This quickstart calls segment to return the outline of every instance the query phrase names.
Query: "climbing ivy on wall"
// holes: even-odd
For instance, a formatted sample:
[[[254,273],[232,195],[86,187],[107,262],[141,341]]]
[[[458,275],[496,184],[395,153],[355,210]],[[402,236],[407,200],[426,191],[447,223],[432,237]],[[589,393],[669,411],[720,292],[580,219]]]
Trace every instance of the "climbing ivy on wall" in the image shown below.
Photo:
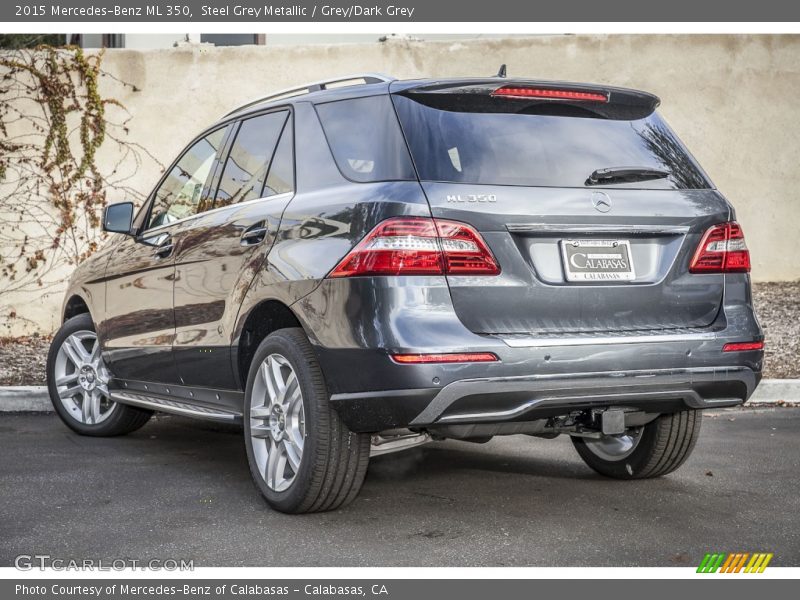
[[[46,293],[63,285],[65,266],[77,264],[97,250],[104,237],[100,227],[102,211],[108,200],[142,200],[141,194],[131,185],[144,160],[156,160],[145,148],[128,140],[128,126],[131,116],[119,101],[103,94],[121,90],[137,92],[137,88],[103,71],[103,52],[87,54],[81,48],[38,46],[33,49],[0,51],[0,296],[10,297],[10,293],[37,290]],[[15,317],[14,313],[0,298],[0,317]]]

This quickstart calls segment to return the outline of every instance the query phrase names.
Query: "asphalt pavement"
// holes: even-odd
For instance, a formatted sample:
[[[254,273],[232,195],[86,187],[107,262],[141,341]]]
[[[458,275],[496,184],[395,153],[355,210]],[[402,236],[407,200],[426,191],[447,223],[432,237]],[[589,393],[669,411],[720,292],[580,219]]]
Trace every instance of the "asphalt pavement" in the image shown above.
[[[193,559],[196,566],[696,566],[706,551],[774,552],[773,566],[800,566],[800,408],[746,408],[707,412],[697,448],[678,472],[657,480],[621,482],[600,477],[582,463],[567,437],[549,440],[520,436],[497,438],[483,445],[449,441],[372,459],[363,492],[350,507],[331,513],[290,517],[270,510],[251,483],[240,429],[161,415],[138,432],[119,438],[87,438],[72,434],[53,414],[0,414],[0,566],[10,566],[18,554],[43,554],[66,559],[163,558]]]

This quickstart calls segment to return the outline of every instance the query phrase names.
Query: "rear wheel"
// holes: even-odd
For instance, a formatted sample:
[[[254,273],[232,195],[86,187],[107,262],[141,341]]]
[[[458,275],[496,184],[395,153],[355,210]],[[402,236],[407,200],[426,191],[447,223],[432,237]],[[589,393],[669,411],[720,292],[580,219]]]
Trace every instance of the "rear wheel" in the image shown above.
[[[344,506],[355,498],[364,480],[369,459],[370,435],[351,432],[329,405],[329,393],[312,347],[301,328],[281,329],[271,334],[261,343],[252,361],[247,384],[244,411],[245,442],[251,473],[258,488],[273,508],[288,513],[304,513],[331,510]]]
[[[620,479],[638,479],[658,477],[669,473],[679,468],[692,452],[700,432],[702,415],[700,411],[691,409],[662,415],[644,426],[627,430],[624,434],[594,438],[573,437],[572,441],[578,453],[587,465],[602,475]]]
[[[151,418],[151,411],[116,403],[110,397],[108,386],[112,376],[102,358],[100,344],[94,329],[94,325],[89,314],[81,314],[68,320],[57,333],[52,341],[47,360],[47,384],[50,398],[56,412],[65,424],[79,434],[91,436],[112,436],[126,434],[143,426]]]

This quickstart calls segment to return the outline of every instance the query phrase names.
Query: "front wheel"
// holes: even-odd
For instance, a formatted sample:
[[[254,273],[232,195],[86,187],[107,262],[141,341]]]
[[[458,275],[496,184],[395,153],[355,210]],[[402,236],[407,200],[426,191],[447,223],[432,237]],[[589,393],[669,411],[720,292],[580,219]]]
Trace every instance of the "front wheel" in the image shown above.
[[[269,504],[277,510],[288,513],[304,513],[332,510],[348,504],[355,498],[363,482],[369,461],[370,435],[351,432],[329,405],[329,393],[312,347],[302,329],[292,328],[279,330],[269,335],[258,348],[251,364],[246,390],[244,412],[244,433],[249,466],[255,483]]]
[[[95,332],[94,324],[89,314],[81,314],[68,320],[55,335],[49,351],[46,370],[48,391],[55,411],[66,425],[79,434],[90,436],[113,436],[129,433],[143,426],[150,418],[153,412],[135,407],[119,404],[111,400],[108,386],[112,377],[102,358],[100,343]]]
[[[572,437],[572,441],[578,453],[587,465],[600,474],[617,479],[641,479],[658,477],[672,472],[679,468],[691,454],[700,432],[702,416],[700,411],[690,409],[674,413],[664,414],[644,426],[629,429],[622,435],[605,435],[599,438]]]

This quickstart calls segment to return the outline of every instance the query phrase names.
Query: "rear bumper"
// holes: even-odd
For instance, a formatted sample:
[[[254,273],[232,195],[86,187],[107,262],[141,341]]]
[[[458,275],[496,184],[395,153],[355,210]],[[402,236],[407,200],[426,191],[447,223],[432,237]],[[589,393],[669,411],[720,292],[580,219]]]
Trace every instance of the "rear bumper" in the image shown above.
[[[493,423],[528,421],[566,414],[572,411],[611,406],[627,406],[650,412],[671,412],[688,408],[699,409],[740,405],[752,394],[760,380],[760,373],[744,366],[700,368],[604,372],[465,379],[452,382],[439,390],[421,389],[333,395],[331,401],[349,427],[357,431],[375,431],[392,427],[406,426],[423,428],[434,425]]]
[[[424,427],[441,424],[530,421],[598,406],[631,406],[647,412],[669,412],[682,409],[730,406],[743,403],[751,396],[760,379],[763,351],[722,353],[724,343],[764,339],[749,301],[749,282],[743,275],[726,283],[728,300],[713,326],[701,329],[537,337],[477,335],[464,327],[453,311],[446,283],[431,278],[326,280],[315,293],[295,307],[314,344],[331,394],[331,403],[352,431],[372,432],[401,427]],[[492,352],[500,358],[497,362],[444,364],[396,364],[389,355],[396,353],[446,353],[451,352]],[[326,302],[324,317],[315,307]]]

